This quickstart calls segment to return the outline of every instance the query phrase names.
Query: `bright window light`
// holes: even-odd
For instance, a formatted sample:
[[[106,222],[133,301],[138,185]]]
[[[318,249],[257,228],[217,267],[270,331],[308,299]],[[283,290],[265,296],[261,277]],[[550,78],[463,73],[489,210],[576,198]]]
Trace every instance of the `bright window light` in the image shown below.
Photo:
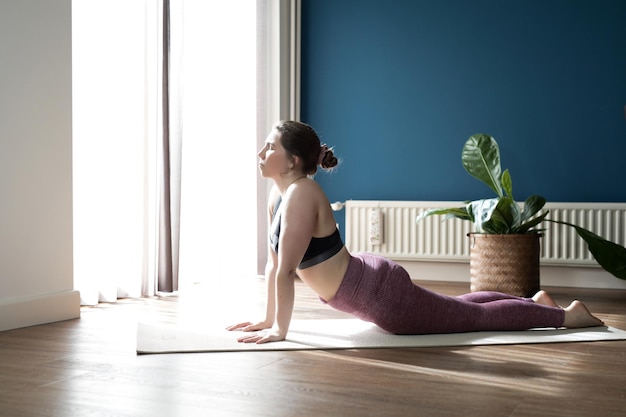
[[[141,292],[141,279],[153,271],[146,253],[152,249],[145,242],[154,232],[147,205],[155,203],[148,173],[156,168],[152,159],[156,145],[156,76],[159,60],[155,58],[158,9],[154,0],[74,0],[72,4],[73,96],[74,264],[75,288],[80,289],[84,304],[115,300],[119,296],[138,296]],[[256,2],[184,0],[183,115],[183,154],[181,224],[180,289],[194,283],[256,275],[257,264],[256,165]]]

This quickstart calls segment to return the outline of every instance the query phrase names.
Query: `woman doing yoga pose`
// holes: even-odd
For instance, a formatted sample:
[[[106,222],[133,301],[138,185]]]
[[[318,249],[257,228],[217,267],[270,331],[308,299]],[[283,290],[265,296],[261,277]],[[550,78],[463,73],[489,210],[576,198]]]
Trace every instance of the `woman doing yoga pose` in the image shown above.
[[[540,291],[531,298],[522,298],[495,292],[476,292],[455,297],[439,294],[416,285],[401,266],[383,257],[372,254],[350,254],[341,240],[328,199],[319,185],[312,177],[319,167],[331,170],[338,162],[332,150],[322,144],[316,132],[308,124],[292,121],[283,121],[275,124],[258,154],[260,174],[274,182],[269,201],[268,216],[271,225],[268,258],[265,271],[267,298],[265,317],[259,321],[234,324],[226,329],[248,332],[238,341],[249,343],[261,343],[284,340],[288,333],[294,302],[294,279],[296,275],[316,293],[323,302],[336,309],[374,323],[387,331],[397,334],[447,333],[492,330],[521,330],[538,327],[586,327],[603,325],[602,321],[592,315],[582,303],[576,300],[564,308],[559,307],[546,292]]]

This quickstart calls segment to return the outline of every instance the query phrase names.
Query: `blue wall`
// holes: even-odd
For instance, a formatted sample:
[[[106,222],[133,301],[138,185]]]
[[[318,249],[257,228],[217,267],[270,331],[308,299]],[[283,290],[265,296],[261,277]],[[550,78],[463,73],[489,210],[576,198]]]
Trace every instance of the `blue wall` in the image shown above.
[[[391,200],[461,200],[491,197],[490,190],[464,172],[460,161],[462,145],[471,134],[482,132],[494,136],[500,145],[503,167],[511,170],[516,200],[523,200],[531,194],[541,194],[550,201],[605,201],[626,202],[626,0],[442,0],[302,0],[302,120],[312,125],[343,161],[333,174],[319,174],[317,178],[332,201],[354,199]],[[336,218],[343,227],[343,211]]]

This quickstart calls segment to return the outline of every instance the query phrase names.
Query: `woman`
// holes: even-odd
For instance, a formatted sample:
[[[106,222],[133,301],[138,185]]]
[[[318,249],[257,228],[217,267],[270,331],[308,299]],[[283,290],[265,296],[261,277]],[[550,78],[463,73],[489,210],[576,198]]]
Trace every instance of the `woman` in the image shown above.
[[[446,333],[491,330],[522,330],[537,327],[586,327],[603,325],[602,321],[593,316],[581,302],[573,301],[567,308],[560,308],[547,293],[541,291],[531,298],[521,298],[494,292],[477,292],[454,297],[438,294],[414,284],[405,270],[397,264],[377,255],[369,254],[351,255],[342,243],[329,202],[321,188],[311,177],[320,165],[324,169],[332,169],[338,162],[332,150],[321,144],[318,135],[308,124],[292,121],[281,121],[274,126],[258,156],[261,175],[274,181],[268,209],[270,227],[270,245],[266,269],[267,301],[265,318],[258,322],[238,323],[227,328],[251,333],[239,338],[239,342],[260,343],[285,340],[289,328],[294,302],[294,282],[295,274],[320,296],[321,301],[335,308],[376,324],[387,331],[398,334]]]

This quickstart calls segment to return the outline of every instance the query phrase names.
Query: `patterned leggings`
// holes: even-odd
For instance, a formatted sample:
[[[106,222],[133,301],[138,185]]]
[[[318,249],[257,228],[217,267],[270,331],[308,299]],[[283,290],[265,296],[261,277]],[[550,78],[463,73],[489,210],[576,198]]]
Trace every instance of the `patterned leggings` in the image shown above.
[[[453,297],[432,292],[413,283],[405,269],[393,262],[377,255],[363,253],[352,256],[346,273],[336,295],[329,301],[321,300],[335,309],[349,313],[363,320],[374,323],[386,331],[396,334],[423,334],[499,330],[522,330],[541,327],[562,327],[564,319],[564,311],[560,308],[546,306],[534,303],[531,299],[495,292],[476,292]]]

